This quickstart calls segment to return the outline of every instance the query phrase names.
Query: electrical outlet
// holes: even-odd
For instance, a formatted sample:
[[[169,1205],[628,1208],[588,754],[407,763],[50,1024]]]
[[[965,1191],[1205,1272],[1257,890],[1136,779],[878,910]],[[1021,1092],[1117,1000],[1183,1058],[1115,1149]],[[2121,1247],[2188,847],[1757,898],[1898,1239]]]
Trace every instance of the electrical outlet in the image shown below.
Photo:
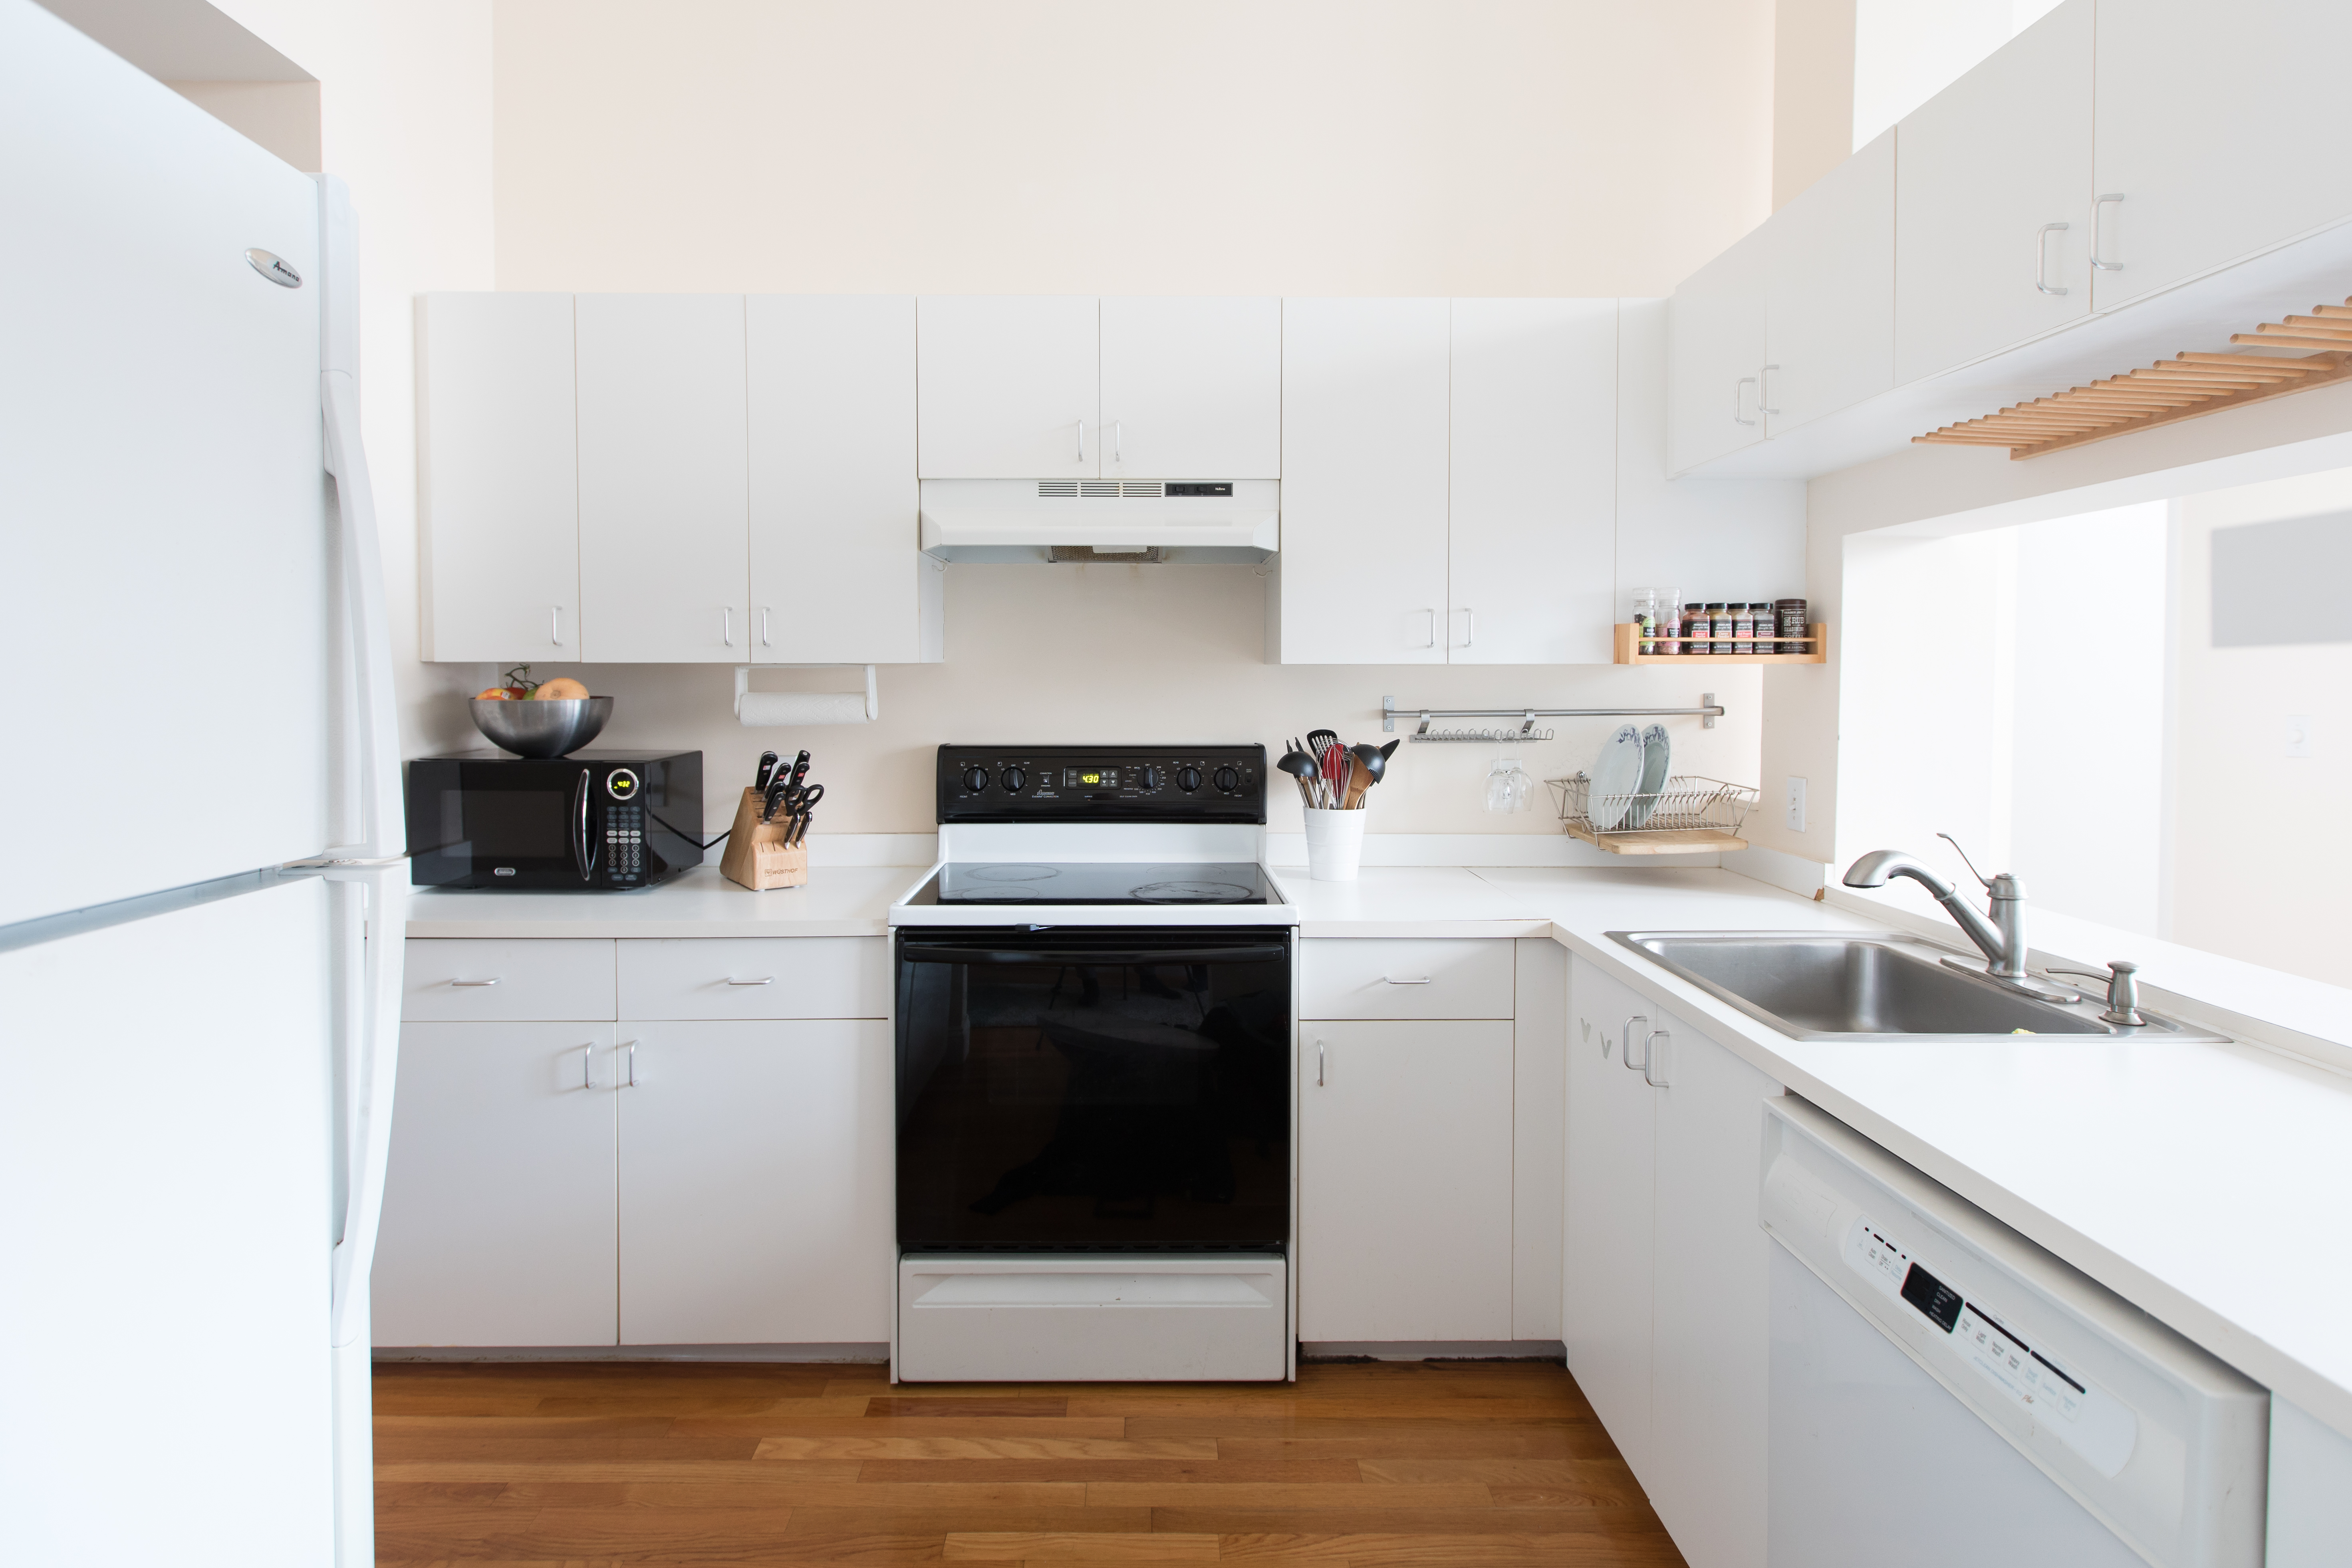
[[[2285,721],[2286,736],[2286,755],[2291,758],[2308,758],[2312,756],[2312,721],[2309,716],[2289,716]]]
[[[1787,791],[1786,806],[1786,825],[1790,831],[1803,833],[1806,829],[1807,796],[1807,779],[1789,775],[1786,779]]]

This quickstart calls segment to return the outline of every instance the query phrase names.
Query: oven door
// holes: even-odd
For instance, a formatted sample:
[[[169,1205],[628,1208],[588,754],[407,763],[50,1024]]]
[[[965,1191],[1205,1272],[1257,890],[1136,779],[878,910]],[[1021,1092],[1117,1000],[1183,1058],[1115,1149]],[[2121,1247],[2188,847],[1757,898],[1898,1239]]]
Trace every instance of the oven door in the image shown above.
[[[420,759],[409,763],[407,786],[412,880],[416,885],[575,890],[595,886],[604,837],[604,792],[597,786],[603,767],[572,761]]]
[[[906,1251],[1281,1250],[1289,1232],[1291,935],[1286,928],[1062,928],[1036,931],[997,928],[903,931],[898,938],[897,1143],[898,1237]]]

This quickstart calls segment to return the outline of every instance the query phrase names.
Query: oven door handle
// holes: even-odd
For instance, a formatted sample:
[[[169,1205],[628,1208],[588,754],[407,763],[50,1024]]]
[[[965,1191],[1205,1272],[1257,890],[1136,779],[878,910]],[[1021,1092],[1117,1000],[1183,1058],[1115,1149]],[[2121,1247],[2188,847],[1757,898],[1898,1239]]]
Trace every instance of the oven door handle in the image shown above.
[[[584,884],[592,880],[593,866],[590,831],[590,809],[592,769],[582,768],[575,787],[573,851],[576,868]]]
[[[907,944],[899,950],[902,960],[919,963],[1004,964],[1046,963],[1078,964],[1161,964],[1287,961],[1287,947],[1277,944],[1194,949],[1097,950],[1043,947],[984,947]]]

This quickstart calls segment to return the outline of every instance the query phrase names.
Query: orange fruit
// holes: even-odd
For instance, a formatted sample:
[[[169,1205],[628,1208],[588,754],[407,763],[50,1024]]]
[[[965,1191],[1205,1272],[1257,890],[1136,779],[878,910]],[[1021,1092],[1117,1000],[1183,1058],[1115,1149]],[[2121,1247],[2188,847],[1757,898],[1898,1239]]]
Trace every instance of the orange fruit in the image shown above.
[[[584,684],[572,678],[555,678],[538,686],[531,695],[534,700],[585,700],[590,694]]]

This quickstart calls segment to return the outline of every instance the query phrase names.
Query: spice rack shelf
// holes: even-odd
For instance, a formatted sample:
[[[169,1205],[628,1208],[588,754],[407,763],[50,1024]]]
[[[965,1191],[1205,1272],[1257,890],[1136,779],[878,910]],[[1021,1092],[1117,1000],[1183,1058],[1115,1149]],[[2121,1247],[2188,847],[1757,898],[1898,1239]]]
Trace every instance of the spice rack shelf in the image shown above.
[[[1771,641],[1803,641],[1811,651],[1799,654],[1644,654],[1638,652],[1640,627],[1637,623],[1617,623],[1614,626],[1614,663],[1621,665],[1820,665],[1827,662],[1828,629],[1824,623],[1809,623],[1807,637],[1801,639],[1772,637]]]

